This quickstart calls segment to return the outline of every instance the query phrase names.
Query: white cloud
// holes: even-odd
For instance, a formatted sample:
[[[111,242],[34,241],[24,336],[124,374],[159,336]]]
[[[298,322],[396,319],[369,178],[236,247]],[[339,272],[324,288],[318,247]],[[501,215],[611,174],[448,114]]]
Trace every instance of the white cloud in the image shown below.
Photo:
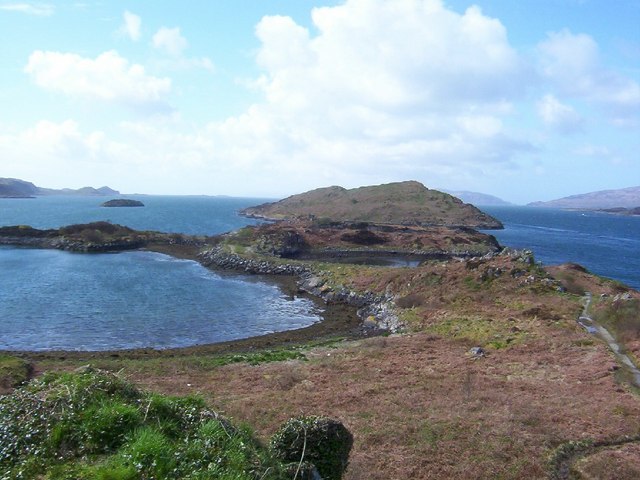
[[[161,27],[153,36],[152,43],[155,48],[159,49],[172,56],[180,56],[188,44],[187,40],[182,36],[178,27],[174,28]]]
[[[35,3],[24,2],[20,3],[7,3],[0,5],[0,10],[10,11],[23,13],[31,15],[40,16],[49,16],[53,14],[55,9],[53,5],[40,3]]]
[[[447,9],[438,0],[393,2],[357,0],[339,6],[314,9],[312,15],[315,28],[314,34],[287,16],[265,16],[255,28],[261,43],[256,60],[264,73],[255,84],[265,93],[265,101],[255,105],[245,113],[218,126],[225,144],[234,145],[234,159],[242,157],[243,164],[256,164],[261,169],[282,170],[306,183],[310,173],[316,183],[322,176],[349,184],[393,178],[429,177],[454,172],[462,176],[480,173],[491,175],[513,163],[516,156],[533,148],[527,143],[510,136],[502,120],[512,112],[511,102],[519,98],[526,85],[524,64],[508,42],[504,26],[473,7],[461,15]]]
[[[598,44],[587,34],[573,34],[567,30],[548,34],[548,38],[537,46],[540,54],[542,74],[564,95],[583,99],[605,108],[614,124],[627,123],[640,117],[640,84],[635,81],[601,65]]]
[[[31,54],[25,70],[37,85],[48,90],[57,91],[73,96],[84,96],[121,103],[134,107],[167,107],[163,99],[171,91],[171,80],[147,75],[143,66],[130,63],[113,50],[98,55],[95,59],[85,58],[75,54],[46,51],[36,51]]]
[[[128,11],[125,11],[123,15],[123,24],[119,30],[121,34],[125,35],[134,41],[138,41],[141,36],[141,17]]]
[[[124,191],[143,190],[134,183],[143,181],[163,193],[208,193],[280,195],[328,184],[359,185],[415,178],[430,186],[447,186],[454,177],[459,184],[472,184],[479,178],[502,178],[516,171],[523,155],[529,155],[535,148],[511,131],[515,103],[523,97],[531,76],[519,55],[509,44],[504,26],[474,7],[461,14],[450,10],[437,0],[348,0],[344,4],[312,10],[313,29],[304,28],[289,17],[264,17],[255,28],[260,45],[255,58],[262,75],[253,83],[264,96],[242,114],[198,127],[175,118],[161,124],[157,119],[124,124],[94,141],[95,149],[82,149],[91,133],[80,134],[73,143],[86,158],[107,160],[127,173],[115,187]],[[88,59],[69,54],[35,52],[26,68],[36,83],[52,90],[126,102],[160,102],[172,87],[169,80],[148,76],[140,65],[131,65],[116,53],[107,51],[108,59]],[[178,29],[163,29],[174,33],[154,36],[154,45],[173,55],[165,60],[180,61],[187,45]]]
[[[573,107],[563,104],[554,95],[546,94],[537,102],[537,113],[546,125],[562,133],[574,133],[583,129],[584,122],[583,117],[575,111]]]
[[[27,179],[43,186],[70,186],[69,178],[79,182],[78,187],[91,184],[91,175],[107,173],[112,167],[104,154],[106,150],[114,148],[115,144],[107,139],[104,133],[99,131],[83,133],[78,123],[72,120],[66,120],[61,122],[40,121],[32,127],[19,132],[0,134],[0,155],[15,159],[8,167],[8,174],[14,177]],[[85,179],[79,178],[84,175]]]

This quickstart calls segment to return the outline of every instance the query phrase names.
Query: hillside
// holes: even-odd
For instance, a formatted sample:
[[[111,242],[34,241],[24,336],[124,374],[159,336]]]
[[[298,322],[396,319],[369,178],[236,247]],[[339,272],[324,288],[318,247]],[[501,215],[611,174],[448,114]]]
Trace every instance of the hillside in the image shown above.
[[[570,196],[554,200],[543,202],[532,202],[528,206],[557,208],[580,209],[585,209],[589,210],[594,209],[625,208],[634,208],[640,206],[640,186],[636,186],[622,189],[610,190],[605,190]]]
[[[442,190],[462,200],[463,202],[478,206],[503,206],[514,205],[510,202],[508,202],[498,197],[491,195],[477,192],[465,191],[456,191]]]
[[[251,217],[279,220],[308,217],[336,222],[362,222],[383,224],[434,226],[463,226],[477,228],[502,228],[502,224],[492,217],[448,194],[429,189],[417,181],[408,181],[349,189],[337,186],[316,189],[305,193],[294,195],[279,201],[248,208],[239,213]]]
[[[32,183],[16,179],[6,178],[0,178],[0,197],[9,197],[20,198],[31,197],[37,194],[38,188]]]
[[[21,198],[37,196],[56,195],[72,195],[95,196],[119,195],[119,192],[106,186],[98,188],[90,187],[85,187],[78,189],[72,189],[68,188],[60,189],[54,189],[39,187],[30,182],[11,178],[0,178],[0,197]]]

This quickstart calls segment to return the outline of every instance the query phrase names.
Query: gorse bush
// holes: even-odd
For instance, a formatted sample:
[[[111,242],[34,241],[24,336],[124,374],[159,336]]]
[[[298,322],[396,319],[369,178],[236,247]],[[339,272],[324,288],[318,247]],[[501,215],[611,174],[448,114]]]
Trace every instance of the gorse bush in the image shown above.
[[[90,369],[70,374],[49,374],[24,386],[13,393],[0,398],[0,479],[92,479],[115,480],[138,479],[275,479],[288,478],[283,465],[247,431],[236,428],[228,421],[206,407],[201,399],[193,397],[177,398],[145,393],[115,375]]]

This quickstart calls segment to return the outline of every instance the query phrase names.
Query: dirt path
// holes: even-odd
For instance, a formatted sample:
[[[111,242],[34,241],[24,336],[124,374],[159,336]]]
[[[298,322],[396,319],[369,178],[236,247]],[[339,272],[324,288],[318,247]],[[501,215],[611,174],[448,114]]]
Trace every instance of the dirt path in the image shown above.
[[[640,442],[640,435],[635,435],[597,442],[570,442],[558,448],[554,467],[551,475],[552,479],[564,480],[572,478],[572,467],[581,459],[597,454],[602,451],[614,447],[623,447]],[[577,322],[590,333],[597,336],[606,342],[618,362],[631,373],[629,383],[633,387],[640,388],[640,371],[627,355],[623,352],[620,346],[608,330],[598,323],[588,314],[593,299],[591,292],[586,292],[583,298],[584,306],[582,312],[578,318]]]
[[[584,303],[584,307],[582,313],[578,319],[578,323],[584,327],[590,333],[595,334],[605,341],[614,354],[617,361],[627,368],[632,375],[632,385],[636,387],[640,388],[640,371],[630,358],[622,351],[621,347],[607,329],[598,323],[589,315],[589,311],[592,301],[592,293],[586,292],[583,299]]]

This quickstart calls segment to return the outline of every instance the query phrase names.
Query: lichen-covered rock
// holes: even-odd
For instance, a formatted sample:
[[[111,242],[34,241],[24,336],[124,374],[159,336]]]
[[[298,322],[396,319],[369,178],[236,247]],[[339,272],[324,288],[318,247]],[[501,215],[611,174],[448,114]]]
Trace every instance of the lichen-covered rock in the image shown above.
[[[340,480],[348,464],[348,459],[353,443],[353,436],[345,426],[339,421],[325,417],[313,416],[303,416],[290,419],[273,435],[271,445],[274,452],[282,461],[304,466],[304,473],[307,478],[312,478],[313,470],[309,464],[314,465],[323,480]],[[297,471],[297,466],[293,473]]]

